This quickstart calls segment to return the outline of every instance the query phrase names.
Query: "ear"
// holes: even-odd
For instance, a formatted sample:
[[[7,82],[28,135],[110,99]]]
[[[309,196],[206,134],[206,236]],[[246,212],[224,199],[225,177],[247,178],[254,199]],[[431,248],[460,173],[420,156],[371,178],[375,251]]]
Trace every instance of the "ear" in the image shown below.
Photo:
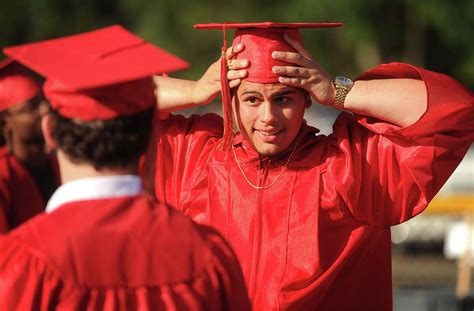
[[[47,114],[42,117],[41,123],[41,127],[43,135],[47,148],[53,150],[57,148],[57,142],[54,138],[53,134],[54,126],[54,121],[51,115]]]

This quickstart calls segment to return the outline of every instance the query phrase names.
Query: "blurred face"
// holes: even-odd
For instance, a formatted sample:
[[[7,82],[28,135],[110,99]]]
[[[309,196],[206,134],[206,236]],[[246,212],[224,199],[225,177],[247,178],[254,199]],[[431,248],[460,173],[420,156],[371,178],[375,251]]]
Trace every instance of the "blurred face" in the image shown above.
[[[305,109],[310,103],[304,91],[298,88],[292,87],[277,83],[264,84],[242,81],[234,98],[234,113],[242,133],[254,147],[257,152],[264,156],[271,156],[279,153],[285,150],[292,144],[300,129],[303,119]]]
[[[17,105],[9,109],[5,118],[4,135],[8,146],[15,157],[22,161],[37,166],[40,162],[44,162],[45,157],[44,140],[41,131],[41,118],[47,110],[46,102],[42,98],[38,97],[26,102]]]

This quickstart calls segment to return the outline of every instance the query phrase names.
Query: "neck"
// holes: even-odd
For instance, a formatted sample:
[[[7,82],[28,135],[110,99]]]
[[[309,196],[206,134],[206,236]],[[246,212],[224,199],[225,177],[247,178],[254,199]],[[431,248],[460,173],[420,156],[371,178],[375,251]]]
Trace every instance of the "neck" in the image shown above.
[[[85,163],[74,163],[58,148],[57,155],[61,178],[61,182],[65,183],[79,179],[85,178],[96,177],[100,177],[116,175],[122,175],[137,174],[137,168],[134,163],[127,167],[119,168],[106,168],[98,170],[93,166],[89,164]]]

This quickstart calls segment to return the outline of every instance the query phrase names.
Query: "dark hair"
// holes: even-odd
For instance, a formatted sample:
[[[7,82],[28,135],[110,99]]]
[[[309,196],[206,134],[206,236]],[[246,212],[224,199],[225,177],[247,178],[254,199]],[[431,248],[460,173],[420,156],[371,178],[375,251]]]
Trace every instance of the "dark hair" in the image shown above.
[[[150,109],[134,115],[118,117],[112,120],[84,122],[79,120],[66,118],[62,116],[56,111],[51,111],[54,126],[53,131],[53,137],[57,142],[60,149],[67,155],[69,159],[75,163],[84,163],[93,165],[98,170],[106,168],[121,168],[126,167],[137,161],[141,155],[145,152],[149,139],[152,127],[153,113],[153,109]]]

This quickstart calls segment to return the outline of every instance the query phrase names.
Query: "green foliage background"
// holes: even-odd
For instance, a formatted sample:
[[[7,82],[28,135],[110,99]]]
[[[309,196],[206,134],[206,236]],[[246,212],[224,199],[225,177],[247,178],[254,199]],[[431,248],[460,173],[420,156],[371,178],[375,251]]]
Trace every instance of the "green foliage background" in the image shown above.
[[[302,30],[306,45],[317,59],[332,75],[340,74],[352,77],[382,62],[399,61],[407,62],[451,75],[472,89],[474,85],[474,1],[470,0],[384,0],[347,1],[339,0],[226,0],[193,1],[177,0],[170,1],[156,0],[3,0],[0,13],[1,36],[0,43],[1,47],[87,31],[118,23],[147,40],[189,61],[192,65],[191,69],[175,75],[196,80],[212,61],[219,57],[222,35],[219,31],[206,31],[192,29],[193,24],[199,23],[233,21],[244,22],[270,21],[293,22],[343,22],[346,26],[336,29]]]

